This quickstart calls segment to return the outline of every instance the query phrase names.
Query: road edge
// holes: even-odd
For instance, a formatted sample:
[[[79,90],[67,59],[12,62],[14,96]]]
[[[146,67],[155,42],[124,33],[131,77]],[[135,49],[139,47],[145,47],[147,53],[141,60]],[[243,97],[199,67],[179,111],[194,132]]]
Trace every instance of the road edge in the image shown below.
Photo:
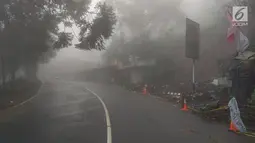
[[[26,104],[27,103],[31,101],[35,98],[37,97],[41,90],[44,85],[44,82],[42,82],[39,88],[35,94],[29,98],[22,102],[14,106],[12,106],[3,110],[0,111],[1,112],[7,111],[12,109],[17,108],[21,106]]]
[[[105,103],[104,102],[99,95],[95,93],[95,92],[91,90],[86,87],[85,86],[86,90],[87,90],[95,96],[101,103],[104,109],[106,121],[107,129],[107,143],[112,143],[112,136],[111,125],[109,113]]]
[[[16,105],[6,109],[7,110],[12,108],[16,108],[21,106],[31,101],[38,96],[41,90],[44,85],[44,82],[42,82],[39,88],[35,94],[36,95],[34,95],[28,99]]]

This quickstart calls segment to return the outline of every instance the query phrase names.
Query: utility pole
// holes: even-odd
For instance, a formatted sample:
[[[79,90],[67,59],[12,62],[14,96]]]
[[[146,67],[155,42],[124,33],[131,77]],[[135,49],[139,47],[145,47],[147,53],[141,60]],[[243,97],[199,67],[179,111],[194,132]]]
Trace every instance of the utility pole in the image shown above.
[[[193,88],[192,89],[194,93],[196,90],[195,76],[195,59],[193,59],[193,63],[192,72],[192,80]]]

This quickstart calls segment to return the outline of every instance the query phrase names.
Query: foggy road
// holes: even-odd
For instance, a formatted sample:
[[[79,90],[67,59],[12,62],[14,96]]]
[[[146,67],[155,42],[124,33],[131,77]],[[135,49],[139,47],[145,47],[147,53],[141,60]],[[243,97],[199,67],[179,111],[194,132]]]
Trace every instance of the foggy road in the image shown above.
[[[203,95],[212,95],[224,100],[226,96],[240,98],[245,103],[254,97],[251,96],[255,86],[255,55],[254,51],[255,31],[255,5],[254,0],[136,0],[37,0],[31,1],[25,0],[1,0],[0,17],[0,96],[4,97],[3,107],[12,106],[16,107],[0,111],[0,143],[255,143],[255,138],[237,135],[228,131],[228,125],[206,121],[188,112],[180,111],[179,107],[165,101],[160,100],[154,96],[147,96],[128,91],[116,85],[87,82],[83,79],[98,81],[111,81],[126,85],[145,84],[149,86],[154,85],[155,91],[165,92],[165,90],[179,92],[180,88],[185,92],[189,91],[191,81],[201,86]],[[16,106],[23,97],[31,96],[35,88],[31,86],[34,82],[39,84],[39,78],[43,83],[38,93],[30,100],[20,106]],[[254,112],[248,111],[246,119],[254,122],[254,118],[249,114]],[[218,86],[212,86],[208,84],[210,80],[217,81]],[[227,88],[232,91],[229,95],[224,93]],[[239,27],[238,22],[244,23],[243,27]],[[224,115],[223,119],[227,120]],[[19,85],[27,85],[23,87]]]
[[[57,79],[52,79],[44,83],[37,97],[32,101],[17,109],[9,111],[12,112],[5,116],[1,116],[0,129],[0,143],[91,143],[110,143],[109,137],[111,137],[113,143],[164,143],[175,142],[184,143],[188,142],[207,143],[250,143],[254,142],[254,138],[238,136],[227,131],[227,126],[214,123],[208,123],[189,113],[181,112],[178,107],[174,107],[171,103],[161,101],[151,96],[145,96],[132,93],[114,85],[108,85]],[[107,126],[105,107],[109,112],[109,119],[111,124]],[[106,129],[110,126],[111,130]]]

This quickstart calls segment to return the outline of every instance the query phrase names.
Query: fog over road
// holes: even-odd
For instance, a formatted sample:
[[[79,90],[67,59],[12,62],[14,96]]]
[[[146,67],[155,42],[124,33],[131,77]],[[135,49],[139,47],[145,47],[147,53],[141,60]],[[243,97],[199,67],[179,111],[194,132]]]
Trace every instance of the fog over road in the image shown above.
[[[179,108],[168,102],[163,101],[150,96],[145,96],[127,91],[115,85],[108,85],[97,83],[90,83],[73,78],[68,78],[67,75],[62,76],[60,75],[56,78],[44,75],[44,83],[40,91],[35,99],[21,107],[11,111],[9,115],[1,118],[0,127],[0,137],[4,142],[13,143],[33,143],[31,142],[42,143],[112,143],[107,140],[111,137],[113,143],[139,143],[143,142],[150,143],[164,143],[175,142],[184,143],[188,142],[205,143],[254,143],[254,138],[249,138],[236,135],[227,131],[227,126],[216,123],[210,123],[204,121],[192,114],[180,111]],[[106,107],[109,112],[110,126],[112,130],[107,130],[107,126],[105,109]],[[100,100],[105,104],[105,108],[102,104]],[[92,90],[92,93],[86,89]],[[46,71],[51,69],[43,70]]]

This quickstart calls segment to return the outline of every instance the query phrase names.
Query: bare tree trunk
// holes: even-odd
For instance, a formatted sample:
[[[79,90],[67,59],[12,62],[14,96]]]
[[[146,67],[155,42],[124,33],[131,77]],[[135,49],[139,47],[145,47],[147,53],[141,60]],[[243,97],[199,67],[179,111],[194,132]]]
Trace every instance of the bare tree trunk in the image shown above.
[[[2,74],[2,86],[5,87],[6,82],[5,69],[5,63],[4,58],[5,57],[1,56],[1,66],[2,72],[1,70]]]

